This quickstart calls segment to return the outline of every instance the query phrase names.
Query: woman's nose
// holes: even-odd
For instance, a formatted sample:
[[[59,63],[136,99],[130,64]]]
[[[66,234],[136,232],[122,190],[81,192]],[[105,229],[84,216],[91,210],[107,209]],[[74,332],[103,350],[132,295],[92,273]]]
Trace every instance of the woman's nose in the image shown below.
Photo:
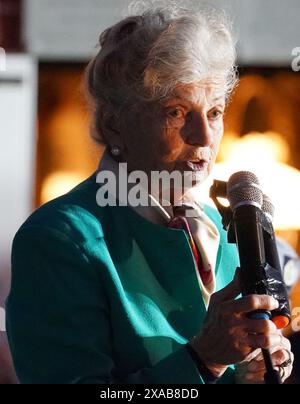
[[[194,146],[207,147],[211,145],[213,139],[213,135],[212,130],[209,124],[208,119],[207,117],[200,116],[195,114],[192,120],[190,130],[188,131],[188,135],[186,139],[186,142],[190,145]]]

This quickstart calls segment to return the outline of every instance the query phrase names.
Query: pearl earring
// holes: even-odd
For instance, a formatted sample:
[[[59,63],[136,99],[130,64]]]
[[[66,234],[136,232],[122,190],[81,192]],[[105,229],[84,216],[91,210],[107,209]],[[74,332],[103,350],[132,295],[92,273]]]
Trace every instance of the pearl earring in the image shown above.
[[[111,154],[116,157],[120,156],[121,152],[121,148],[118,146],[113,146],[111,149]]]

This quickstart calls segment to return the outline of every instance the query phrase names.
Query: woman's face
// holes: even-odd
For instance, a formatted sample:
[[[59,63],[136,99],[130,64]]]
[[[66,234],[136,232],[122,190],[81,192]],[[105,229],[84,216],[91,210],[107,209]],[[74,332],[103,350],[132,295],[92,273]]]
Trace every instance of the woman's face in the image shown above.
[[[182,172],[192,171],[197,173],[198,182],[204,181],[210,173],[214,164],[223,132],[223,118],[225,106],[225,84],[213,84],[208,82],[197,85],[179,85],[171,95],[161,103],[140,105],[135,113],[129,114],[125,127],[121,134],[122,146],[122,161],[127,162],[129,171],[140,170],[145,171],[148,175],[153,171],[166,171],[171,172],[175,170]]]

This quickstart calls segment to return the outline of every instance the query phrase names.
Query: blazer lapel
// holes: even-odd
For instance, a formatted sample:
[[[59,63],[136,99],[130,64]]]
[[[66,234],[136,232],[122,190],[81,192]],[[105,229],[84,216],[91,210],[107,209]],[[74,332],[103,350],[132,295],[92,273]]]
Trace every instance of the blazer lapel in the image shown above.
[[[128,231],[127,236],[127,256],[126,260],[120,263],[120,270],[129,271],[129,268],[135,268],[138,260],[144,268],[144,276],[149,278],[154,277],[163,293],[157,294],[153,293],[151,298],[161,300],[154,302],[162,307],[167,304],[168,299],[171,307],[167,315],[167,319],[170,324],[179,334],[188,339],[198,332],[204,320],[206,313],[206,309],[196,275],[193,255],[186,235],[184,231],[171,229],[158,225],[152,223],[144,219],[133,210],[129,208],[114,207],[114,212],[119,216],[119,220],[125,217]],[[143,270],[139,267],[139,271]]]

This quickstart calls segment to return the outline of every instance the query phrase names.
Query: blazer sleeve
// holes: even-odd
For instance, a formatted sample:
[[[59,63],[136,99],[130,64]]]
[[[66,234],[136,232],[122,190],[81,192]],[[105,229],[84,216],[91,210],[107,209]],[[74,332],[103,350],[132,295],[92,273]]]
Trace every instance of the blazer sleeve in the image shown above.
[[[204,383],[192,359],[184,346],[151,367],[145,367],[122,377],[115,377],[118,373],[113,360],[111,341],[111,330],[109,314],[109,301],[98,273],[93,268],[84,250],[66,235],[57,229],[40,226],[28,226],[19,230],[14,240],[12,254],[12,276],[11,291],[6,303],[7,317],[7,333],[16,371],[21,383],[40,384],[40,383],[53,384],[86,383],[90,384],[115,383],[142,384],[161,383],[200,384]]]

